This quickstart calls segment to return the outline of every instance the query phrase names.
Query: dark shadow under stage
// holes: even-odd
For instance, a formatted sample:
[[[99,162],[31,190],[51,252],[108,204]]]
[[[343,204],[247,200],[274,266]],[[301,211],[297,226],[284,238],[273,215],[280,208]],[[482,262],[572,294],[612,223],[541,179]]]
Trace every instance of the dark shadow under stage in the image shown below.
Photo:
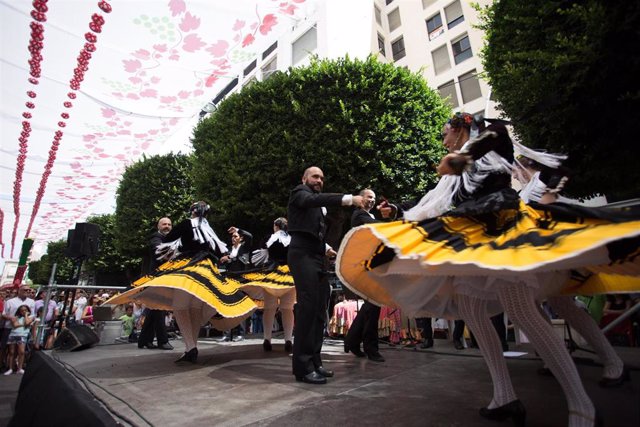
[[[78,385],[89,390],[118,422],[124,424],[164,426],[309,426],[322,425],[357,426],[392,425],[415,426],[496,426],[500,424],[480,418],[477,409],[489,403],[492,391],[489,375],[477,349],[453,350],[451,341],[437,340],[433,350],[419,350],[382,345],[381,351],[387,362],[377,363],[343,353],[341,341],[326,341],[323,350],[324,365],[336,372],[327,385],[309,385],[297,382],[291,374],[291,358],[283,351],[283,340],[274,340],[274,352],[263,353],[261,339],[249,339],[240,342],[226,343],[204,340],[199,343],[200,356],[197,365],[178,366],[173,362],[181,352],[182,342],[172,341],[177,350],[170,351],[138,349],[136,344],[108,345],[70,353],[48,352],[44,354],[73,376]],[[536,371],[543,365],[531,352],[525,356],[507,360],[517,394],[527,408],[527,426],[561,426],[567,423],[567,406],[563,393],[554,378],[539,376]],[[602,416],[606,426],[640,426],[640,348],[616,348],[628,364],[636,368],[631,372],[632,380],[615,389],[601,389],[597,383],[601,373],[601,367],[578,362],[578,369],[588,392]],[[590,354],[576,352],[573,356],[578,356],[592,358]],[[50,394],[56,387],[49,383],[47,389]]]

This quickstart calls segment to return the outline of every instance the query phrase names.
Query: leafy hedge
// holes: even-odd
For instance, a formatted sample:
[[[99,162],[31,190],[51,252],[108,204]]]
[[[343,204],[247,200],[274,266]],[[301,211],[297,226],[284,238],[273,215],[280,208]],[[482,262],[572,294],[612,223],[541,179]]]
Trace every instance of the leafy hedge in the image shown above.
[[[366,60],[315,60],[307,67],[290,69],[287,73],[276,72],[264,81],[254,83],[223,101],[212,115],[199,123],[194,132],[194,176],[197,192],[211,202],[213,208],[212,217],[218,231],[234,224],[258,233],[270,231],[273,219],[286,214],[286,207],[290,188],[298,184],[306,166],[317,165],[323,169],[326,179],[324,191],[354,193],[367,186],[390,199],[400,199],[421,196],[429,184],[436,180],[433,166],[444,152],[438,136],[450,112],[437,93],[429,88],[421,76],[370,57]],[[337,221],[345,221],[337,212]]]

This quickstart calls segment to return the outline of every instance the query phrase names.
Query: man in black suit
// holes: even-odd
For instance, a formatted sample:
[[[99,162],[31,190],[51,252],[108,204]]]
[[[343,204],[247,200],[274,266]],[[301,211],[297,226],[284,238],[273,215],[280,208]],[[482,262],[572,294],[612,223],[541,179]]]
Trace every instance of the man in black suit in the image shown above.
[[[165,321],[166,313],[164,310],[154,310],[146,308],[143,313],[144,321],[138,340],[138,348],[157,348],[171,351],[174,347],[169,344]],[[157,222],[157,230],[152,236],[150,240],[150,248],[151,252],[149,273],[154,272],[159,265],[156,256],[155,251],[158,246],[163,243],[163,239],[172,230],[172,223],[169,218],[164,217]],[[158,346],[153,345],[154,336],[157,337]]]
[[[228,256],[222,264],[228,271],[235,272],[239,272],[250,268],[251,264],[251,254],[253,238],[252,234],[246,231],[233,226],[228,229],[228,232],[231,236],[231,241],[230,252]]]
[[[363,357],[367,356],[370,360],[377,362],[384,362],[385,360],[379,352],[378,341],[378,321],[380,313],[380,308],[370,302],[365,301],[352,323],[344,340],[344,348],[345,352],[351,352],[359,357]],[[359,193],[363,198],[363,207],[359,209],[355,209],[351,218],[351,226],[356,227],[365,224],[379,222],[370,212],[375,204],[375,193],[370,189],[364,189]],[[360,342],[363,342],[364,354],[360,349]]]
[[[221,258],[220,265],[225,268],[228,272],[238,273],[251,267],[251,253],[253,238],[252,234],[247,231],[232,226],[227,230],[231,237],[231,249],[229,254]],[[243,335],[245,332],[244,322],[229,331],[225,331],[224,335],[222,339],[223,342],[238,341],[244,340]]]
[[[312,384],[326,384],[326,377],[333,377],[333,372],[323,367],[320,354],[322,349],[325,318],[330,289],[324,269],[324,258],[328,249],[325,241],[326,231],[325,222],[326,206],[351,206],[362,207],[362,197],[345,194],[321,194],[325,176],[320,168],[314,166],[306,169],[302,178],[302,183],[291,191],[288,206],[289,233],[292,237],[288,253],[288,264],[295,283],[297,302],[295,308],[295,337],[293,347],[292,367],[296,380]]]

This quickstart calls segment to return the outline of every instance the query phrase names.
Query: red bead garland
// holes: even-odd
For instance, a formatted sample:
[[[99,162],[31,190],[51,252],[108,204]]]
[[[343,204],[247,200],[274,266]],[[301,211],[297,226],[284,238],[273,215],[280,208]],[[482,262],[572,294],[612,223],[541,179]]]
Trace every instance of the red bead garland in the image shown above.
[[[105,22],[104,18],[99,13],[93,13],[89,27],[92,32],[85,33],[85,40],[87,41],[77,57],[77,65],[73,71],[73,76],[69,81],[69,85],[72,91],[67,94],[69,99],[76,99],[76,93],[74,92],[79,90],[88,67],[89,62],[92,57],[92,52],[96,51],[97,36],[93,33],[100,33]],[[36,196],[26,234],[29,235],[33,224],[36,217],[43,197],[45,193],[47,182],[54,164],[63,134],[62,130],[57,130],[54,135],[48,158]],[[112,9],[111,5],[103,0],[98,3],[99,8],[106,13],[110,13]],[[68,109],[74,105],[70,102],[66,100],[62,105]],[[60,114],[63,119],[67,120],[70,116],[66,111]],[[57,123],[59,128],[66,127],[66,121],[60,121]],[[37,63],[38,68],[32,70],[37,72],[39,78],[39,63]],[[34,0],[34,2],[41,2],[46,3],[46,0]]]

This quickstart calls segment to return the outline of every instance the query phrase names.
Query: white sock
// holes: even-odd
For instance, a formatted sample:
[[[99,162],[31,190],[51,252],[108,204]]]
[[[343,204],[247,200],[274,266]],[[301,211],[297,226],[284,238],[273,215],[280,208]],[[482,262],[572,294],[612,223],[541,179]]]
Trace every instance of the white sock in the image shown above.
[[[183,341],[185,345],[185,352],[186,352],[197,346],[196,345],[196,341],[193,337],[193,330],[191,322],[191,317],[188,309],[183,309],[179,310],[174,310],[174,316],[179,328],[182,335]]]
[[[280,297],[280,308],[282,319],[283,324],[284,334],[285,341],[292,341],[293,337],[294,321],[294,317],[293,308],[295,303],[296,295],[295,290],[293,289]]]
[[[529,287],[522,283],[501,282],[496,284],[499,298],[508,316],[512,319],[513,323],[522,329],[538,353],[552,372],[562,388],[566,396],[569,410],[569,427],[575,427],[592,426],[595,415],[595,409],[584,388],[574,363],[569,354],[562,339],[554,334],[552,327],[542,317],[536,307],[533,290]]]
[[[588,313],[576,306],[573,297],[565,296],[555,296],[548,299],[551,306],[558,314],[568,322],[570,326],[578,332],[589,344],[596,351],[604,366],[603,373],[603,377],[608,378],[617,378],[622,375],[624,364],[592,317]]]
[[[292,341],[293,333],[294,322],[294,318],[293,309],[281,309],[281,314],[283,323],[284,333],[284,337],[285,341]]]
[[[457,299],[460,317],[462,318],[474,334],[480,350],[489,369],[493,384],[493,398],[487,408],[491,409],[502,406],[517,399],[509,374],[499,338],[488,315],[486,307],[486,301],[464,295],[458,294]]]
[[[263,330],[264,328],[263,336],[265,340],[271,341],[274,322],[277,309],[278,305],[278,298],[275,296],[266,292],[264,294],[263,324]]]

